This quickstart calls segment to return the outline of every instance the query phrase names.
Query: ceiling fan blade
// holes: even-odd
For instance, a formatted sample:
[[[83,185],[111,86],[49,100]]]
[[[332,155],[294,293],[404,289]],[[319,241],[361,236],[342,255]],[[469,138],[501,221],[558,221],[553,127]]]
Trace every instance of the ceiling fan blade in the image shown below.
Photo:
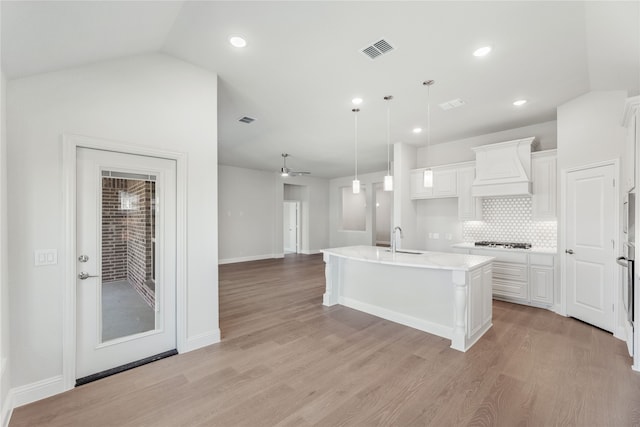
[[[288,175],[293,176],[309,175],[310,173],[311,172],[303,171],[292,171],[288,173],[290,174]]]

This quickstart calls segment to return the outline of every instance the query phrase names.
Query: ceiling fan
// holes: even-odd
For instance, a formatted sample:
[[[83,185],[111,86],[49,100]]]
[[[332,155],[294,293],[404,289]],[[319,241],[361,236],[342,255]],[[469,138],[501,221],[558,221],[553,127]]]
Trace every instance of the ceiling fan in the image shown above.
[[[286,160],[288,156],[289,158],[289,154],[285,153],[282,154],[283,160],[283,166],[280,170],[281,177],[296,176],[306,175],[310,174],[310,172],[302,171],[293,171],[286,166]]]

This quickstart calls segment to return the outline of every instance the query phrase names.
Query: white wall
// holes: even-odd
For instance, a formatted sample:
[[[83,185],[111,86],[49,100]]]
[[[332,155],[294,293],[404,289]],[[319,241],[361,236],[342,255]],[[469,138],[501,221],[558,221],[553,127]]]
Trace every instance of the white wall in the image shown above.
[[[626,91],[603,91],[587,93],[558,107],[558,165],[559,191],[561,181],[562,171],[566,169],[621,158],[624,154],[626,135],[626,130],[622,125],[622,116],[627,95]],[[558,234],[561,245],[558,250],[563,250],[565,224],[561,216],[558,227]],[[620,196],[618,223],[622,224],[622,211],[621,206],[624,190],[622,185],[618,184]],[[620,309],[616,327],[618,328],[622,321],[622,311]],[[620,230],[616,247],[621,248],[622,234]],[[562,286],[566,286],[563,272],[561,276]],[[621,296],[618,297],[617,306],[621,308]],[[558,208],[562,209],[563,203],[559,198]],[[619,175],[617,182],[622,182]],[[613,332],[620,334],[618,329]],[[622,280],[621,274],[617,279]]]
[[[10,403],[8,399],[10,384],[9,341],[10,343],[9,312],[8,251],[7,240],[7,184],[6,173],[7,169],[6,148],[6,83],[4,73],[0,70],[0,425],[6,425],[6,418],[10,409]]]
[[[217,225],[217,75],[162,54],[148,54],[9,81],[7,97],[9,208],[9,263],[12,267],[9,274],[11,311],[11,387],[18,387],[59,376],[62,372],[62,318],[63,268],[66,259],[76,255],[64,253],[63,191],[61,157],[61,137],[63,133],[72,133],[184,153],[188,155],[187,198],[187,277],[187,342],[194,347],[219,340],[218,320]],[[59,254],[57,266],[33,267],[34,249],[57,249]]]
[[[384,191],[383,184],[377,183],[374,186],[374,203],[375,209],[374,213],[376,228],[375,226],[374,235],[375,243],[390,244],[391,220],[393,205],[393,192]]]
[[[419,248],[419,241],[417,227],[417,208],[415,202],[410,199],[410,170],[417,167],[416,163],[417,151],[416,147],[403,143],[394,144],[393,166],[394,186],[392,223],[393,227],[399,226],[402,228],[404,237],[398,243],[398,248],[413,249]]]
[[[557,139],[556,120],[542,123],[479,136],[432,145],[428,147],[420,147],[417,151],[417,167],[425,167],[470,161],[475,161],[475,153],[471,148],[477,146],[508,141],[518,139],[534,136],[536,137],[536,142],[535,151],[541,151],[557,148]]]
[[[365,230],[359,231],[350,231],[342,229],[342,189],[346,187],[352,189],[352,184],[353,176],[343,177],[337,178],[330,180],[330,195],[331,199],[330,206],[330,247],[338,247],[360,245],[375,245],[373,234],[373,228],[374,184],[383,182],[386,171],[381,171],[358,176],[364,193],[366,204]]]
[[[276,174],[269,172],[219,165],[219,187],[218,191],[219,199],[219,254],[220,262],[243,261],[254,259],[271,258],[282,252],[275,250],[274,243],[276,239],[275,232]]]
[[[451,244],[462,242],[462,224],[458,217],[458,198],[443,198],[439,199],[419,200],[415,201],[417,208],[417,239],[415,249],[445,252],[451,252]]]
[[[261,171],[230,166],[219,165],[220,198],[219,203],[219,225],[220,233],[219,246],[220,250],[219,263],[237,262],[283,256],[283,215],[284,187],[287,183],[296,186],[303,186],[306,190],[300,189],[299,195],[302,200],[302,239],[301,252],[306,254],[317,253],[320,249],[328,247],[329,237],[328,221],[329,203],[329,180],[305,176],[282,178],[278,173]]]
[[[622,118],[626,97],[626,91],[608,91],[604,92],[591,92],[570,101],[558,107],[558,170],[618,158],[623,155],[626,136],[626,130],[622,125]]]

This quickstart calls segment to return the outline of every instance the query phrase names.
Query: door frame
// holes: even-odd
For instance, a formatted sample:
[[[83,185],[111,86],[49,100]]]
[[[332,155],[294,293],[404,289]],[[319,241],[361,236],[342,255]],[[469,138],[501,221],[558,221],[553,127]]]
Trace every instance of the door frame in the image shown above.
[[[614,217],[613,222],[615,245],[615,251],[619,250],[620,244],[620,199],[620,158],[615,158],[610,160],[566,168],[562,169],[561,175],[560,210],[560,228],[558,254],[560,258],[560,309],[558,314],[568,316],[567,311],[567,301],[566,258],[566,229],[567,215],[566,208],[568,177],[569,173],[606,166],[613,166],[613,173],[616,184],[614,188]],[[613,268],[613,278],[614,282],[612,299],[614,307],[612,315],[613,319],[613,335],[620,338],[618,321],[619,311],[619,303],[618,305],[620,277],[618,268]]]
[[[179,353],[187,349],[187,294],[186,290],[187,278],[186,273],[187,227],[186,223],[187,213],[186,205],[187,187],[187,155],[184,153],[168,151],[104,139],[71,134],[62,134],[63,207],[63,221],[65,257],[64,266],[62,353],[62,378],[64,391],[74,388],[76,372],[76,259],[76,157],[78,148],[84,148],[116,152],[127,154],[162,158],[176,161],[176,345]]]
[[[295,253],[300,255],[301,251],[301,228],[302,204],[300,200],[283,200],[283,213],[284,211],[284,205],[287,203],[291,203],[295,204],[296,208],[296,244]],[[284,252],[284,240],[283,243],[283,254]],[[283,222],[283,229],[284,227],[284,220]],[[283,216],[284,219],[284,213]]]

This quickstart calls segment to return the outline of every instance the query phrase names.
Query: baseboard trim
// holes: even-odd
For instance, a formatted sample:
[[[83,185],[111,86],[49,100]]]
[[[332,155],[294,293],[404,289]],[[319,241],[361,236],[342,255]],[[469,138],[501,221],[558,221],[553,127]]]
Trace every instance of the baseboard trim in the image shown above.
[[[184,353],[199,349],[213,344],[219,343],[221,340],[221,334],[219,328],[212,331],[202,333],[188,338],[186,342],[185,347],[181,353]]]
[[[244,262],[260,260],[278,258],[283,258],[285,254],[265,254],[259,255],[252,256],[221,259],[217,262],[220,264],[218,265]]]
[[[12,396],[12,407],[15,408],[64,392],[64,383],[62,375],[53,377],[11,389],[10,393]]]
[[[13,411],[13,394],[11,390],[10,390],[4,400],[1,404],[1,412],[0,419],[2,427],[8,427]]]
[[[338,304],[360,311],[400,324],[407,326],[438,336],[449,339],[453,339],[453,327],[446,326],[404,314],[384,308],[341,296],[338,299]]]
[[[301,252],[302,254],[311,255],[319,254],[322,252],[319,250],[302,250]]]

